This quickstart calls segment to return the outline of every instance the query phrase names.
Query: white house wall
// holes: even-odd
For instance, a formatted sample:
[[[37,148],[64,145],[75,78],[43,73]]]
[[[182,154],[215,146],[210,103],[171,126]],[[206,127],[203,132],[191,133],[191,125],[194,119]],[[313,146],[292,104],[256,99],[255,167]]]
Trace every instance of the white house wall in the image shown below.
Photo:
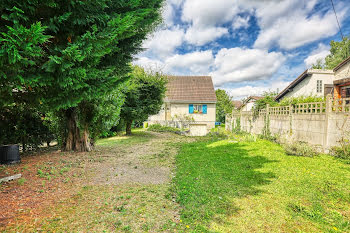
[[[179,116],[184,115],[193,117],[194,121],[200,123],[205,123],[207,124],[209,128],[211,128],[215,127],[216,115],[216,104],[207,104],[207,114],[189,114],[189,104],[187,103],[172,103],[170,108],[171,110],[171,116],[176,122],[176,115]],[[195,103],[190,103],[193,104],[197,104]]]
[[[294,89],[286,94],[285,94],[283,98],[293,97],[306,96],[311,96],[309,95],[316,96],[324,96],[324,90],[325,92],[324,84],[333,84],[334,79],[334,75],[332,74],[311,74],[293,88]],[[320,93],[317,92],[317,80],[322,80],[322,92]]]
[[[251,111],[253,108],[255,104],[256,100],[250,99],[252,100],[248,100],[250,101],[244,105],[241,109],[241,111]]]
[[[335,72],[335,80],[343,79],[348,78],[350,77],[350,62],[348,62],[348,63],[344,65]]]
[[[168,108],[167,110],[170,115],[170,119],[167,120],[172,121],[178,121],[177,119],[178,117],[189,116],[193,117],[194,121],[194,122],[199,123],[207,124],[208,125],[208,129],[215,127],[216,115],[216,104],[211,103],[207,103],[207,114],[190,114],[189,111],[189,104],[203,104],[201,103],[169,103],[167,104]],[[166,112],[165,114],[164,106],[161,111],[158,114],[150,116],[148,119],[149,124],[161,123],[165,123],[165,118]]]
[[[160,110],[158,114],[150,116],[148,119],[148,121],[155,122],[161,121],[165,121],[165,111],[164,107],[165,109],[164,105],[163,105],[161,110]]]

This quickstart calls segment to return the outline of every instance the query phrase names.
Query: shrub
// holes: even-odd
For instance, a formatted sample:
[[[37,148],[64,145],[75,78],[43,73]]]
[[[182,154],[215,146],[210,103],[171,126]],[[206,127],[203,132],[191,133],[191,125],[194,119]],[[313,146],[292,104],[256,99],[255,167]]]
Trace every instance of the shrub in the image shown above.
[[[227,139],[229,135],[229,133],[223,128],[214,128],[209,132],[208,136],[214,140],[225,139]]]
[[[147,129],[148,131],[159,132],[179,132],[180,130],[180,129],[167,126],[163,126],[159,124],[152,124],[154,125],[150,125]]]
[[[111,131],[106,131],[101,133],[99,137],[101,138],[105,138],[117,136],[117,132],[112,131],[110,130]]]
[[[283,106],[294,105],[302,103],[322,102],[325,102],[325,97],[313,96],[298,96],[300,97],[295,97],[283,98],[279,104],[279,106]]]
[[[242,137],[241,141],[248,142],[256,142],[258,138],[259,137],[253,134],[244,134]]]
[[[318,153],[316,149],[312,146],[305,142],[299,141],[297,142],[287,143],[282,145],[288,155],[300,156],[307,157],[313,157],[317,155],[318,155]]]
[[[43,113],[32,107],[27,104],[16,104],[6,107],[0,108],[0,144],[22,144],[23,152],[30,148],[37,149],[41,144],[49,142],[54,139],[54,135],[49,128],[50,122]]]
[[[330,154],[335,157],[343,159],[350,159],[350,143],[348,142],[346,143],[341,143],[340,146],[335,146],[330,149]]]

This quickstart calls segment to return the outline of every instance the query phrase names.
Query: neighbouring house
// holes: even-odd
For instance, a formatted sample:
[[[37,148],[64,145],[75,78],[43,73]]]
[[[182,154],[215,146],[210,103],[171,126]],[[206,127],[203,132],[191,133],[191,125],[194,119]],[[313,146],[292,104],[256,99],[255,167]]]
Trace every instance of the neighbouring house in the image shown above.
[[[254,106],[255,106],[255,102],[258,100],[264,98],[260,96],[249,96],[248,98],[244,100],[240,107],[238,109],[241,111],[251,111]]]
[[[333,69],[335,77],[334,80],[334,97],[337,98],[350,98],[350,57],[349,57],[343,61]]]
[[[241,109],[240,108],[242,105],[242,101],[239,101],[236,100],[232,101],[232,102],[234,109],[235,110]]]
[[[333,70],[311,69],[307,69],[298,77],[292,82],[281,92],[275,97],[275,101],[280,101],[284,98],[290,97],[309,96],[325,96],[333,92],[333,82],[335,78]]]
[[[158,123],[164,125],[169,125],[179,127],[183,127],[183,124],[190,122],[199,126],[204,126],[208,130],[215,127],[216,115],[216,104],[217,100],[211,76],[168,76],[168,81],[166,95],[162,109],[157,115],[150,116],[147,123],[150,125]]]

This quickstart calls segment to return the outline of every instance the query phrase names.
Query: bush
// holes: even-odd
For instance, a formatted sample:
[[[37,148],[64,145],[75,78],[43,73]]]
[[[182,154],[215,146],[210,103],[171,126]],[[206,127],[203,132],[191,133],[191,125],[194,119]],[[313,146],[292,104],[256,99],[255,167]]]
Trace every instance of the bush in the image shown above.
[[[346,145],[332,147],[330,150],[330,154],[335,157],[343,159],[350,159],[350,144],[344,144]]]
[[[102,132],[99,137],[100,138],[107,138],[117,136],[117,132],[111,131],[104,131],[106,132]]]
[[[223,128],[214,128],[209,132],[208,136],[214,140],[225,139],[227,139],[229,135],[229,133]]]
[[[305,142],[299,141],[300,142],[287,143],[282,145],[288,155],[300,156],[307,157],[313,157],[318,155],[318,153],[316,149],[312,146]]]
[[[159,124],[152,124],[154,125],[150,125],[147,129],[148,131],[159,132],[179,132],[180,130],[180,129],[167,126],[163,126]]]
[[[243,134],[241,141],[248,142],[256,142],[258,138],[259,137],[253,134]]]
[[[322,102],[325,102],[325,97],[313,96],[298,96],[300,97],[295,97],[283,98],[279,104],[279,106],[283,106],[294,105],[302,103]]]
[[[9,106],[0,109],[0,144],[22,144],[23,151],[29,148],[36,149],[42,144],[51,142],[55,137],[53,132],[49,129],[50,121],[46,118],[44,114],[40,112],[36,109],[25,104]]]

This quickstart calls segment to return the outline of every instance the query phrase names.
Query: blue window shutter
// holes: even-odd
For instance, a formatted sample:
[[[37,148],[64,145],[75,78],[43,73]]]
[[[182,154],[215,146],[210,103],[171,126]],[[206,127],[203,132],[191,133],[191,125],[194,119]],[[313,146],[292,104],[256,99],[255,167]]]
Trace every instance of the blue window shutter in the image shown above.
[[[190,104],[189,107],[189,113],[192,114],[194,113],[194,109],[193,104]]]
[[[207,114],[207,105],[202,105],[202,110],[203,114]]]

